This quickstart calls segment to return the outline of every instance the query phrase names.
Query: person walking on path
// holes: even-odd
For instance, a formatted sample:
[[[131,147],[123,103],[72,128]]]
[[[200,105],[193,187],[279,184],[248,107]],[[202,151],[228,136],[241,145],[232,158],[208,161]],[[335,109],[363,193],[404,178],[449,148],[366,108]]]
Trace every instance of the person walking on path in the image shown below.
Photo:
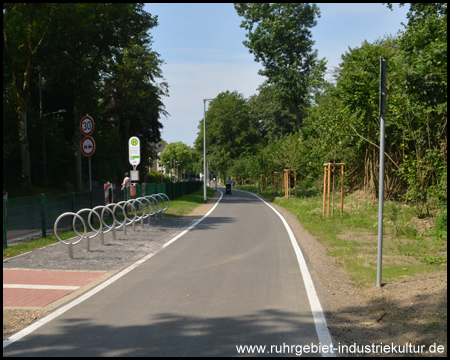
[[[124,175],[124,179],[121,185],[122,186],[122,190],[124,190],[124,198],[126,201],[127,197],[128,189],[129,188],[131,184],[131,180],[129,176],[129,172],[126,172]]]

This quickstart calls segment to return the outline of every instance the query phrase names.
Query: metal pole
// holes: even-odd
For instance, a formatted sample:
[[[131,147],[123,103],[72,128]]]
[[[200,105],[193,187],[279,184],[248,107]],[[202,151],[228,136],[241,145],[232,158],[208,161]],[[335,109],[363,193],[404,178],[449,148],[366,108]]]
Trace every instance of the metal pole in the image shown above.
[[[92,187],[91,172],[91,158],[89,155],[88,159],[89,167],[89,181],[90,191],[92,191]]]
[[[207,203],[206,186],[206,101],[208,100],[204,99],[203,98],[204,104],[204,126],[203,133],[204,131],[203,142],[204,164],[203,169],[204,179],[204,201],[205,205]]]
[[[42,148],[42,167],[43,173],[44,189],[47,189],[48,184],[47,183],[46,159],[45,144],[45,134],[44,119],[42,107],[42,78],[40,73],[39,75],[39,87],[40,107],[39,105],[40,110],[39,111],[42,130],[41,136]]]
[[[204,201],[205,205],[207,203],[206,186],[206,140],[206,101],[210,101],[214,99],[203,99],[204,103],[204,126],[203,133],[204,131],[203,142],[203,148],[204,162],[203,166],[204,174]]]
[[[386,58],[380,57],[380,155],[379,178],[379,202],[378,225],[378,235],[377,268],[377,287],[381,287],[382,267],[382,248],[383,226],[383,210],[384,188],[384,152],[385,144],[385,119],[386,97]]]
[[[217,183],[218,179],[217,166],[217,144],[218,140],[216,140],[215,145],[216,145],[215,154],[215,191],[217,191]]]

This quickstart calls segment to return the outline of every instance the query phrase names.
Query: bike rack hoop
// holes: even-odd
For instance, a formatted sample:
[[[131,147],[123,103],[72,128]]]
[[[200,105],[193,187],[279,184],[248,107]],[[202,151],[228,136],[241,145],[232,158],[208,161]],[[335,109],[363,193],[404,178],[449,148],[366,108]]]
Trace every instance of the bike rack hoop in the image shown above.
[[[164,204],[163,202],[163,207],[162,211],[166,211],[169,208],[170,204],[170,200],[167,194],[163,193],[159,193],[156,195],[158,195],[163,198]],[[167,200],[167,206],[164,207],[165,202],[164,200],[164,196]]]
[[[123,223],[121,223],[118,221],[121,225],[116,228],[120,228],[123,224],[124,226],[124,234],[126,234],[126,226],[130,224],[133,224],[133,230],[135,230],[135,220],[137,216],[136,209],[133,203],[129,202],[131,201],[124,200],[116,204],[116,205],[121,207],[123,211],[125,217]],[[129,219],[127,215],[126,208],[128,204],[131,208],[133,215],[134,215],[132,219]],[[125,204],[122,208],[121,204]]]
[[[67,212],[62,214],[56,219],[56,220],[54,224],[54,233],[58,240],[64,244],[69,246],[69,257],[73,259],[73,245],[77,244],[85,237],[86,233],[86,225],[83,218],[78,214],[76,213],[71,212]],[[72,222],[73,229],[80,237],[81,238],[77,241],[71,242],[72,241],[67,242],[61,239],[58,234],[57,230],[57,226],[60,220],[66,216],[74,216],[80,219],[83,225],[84,231],[82,236],[77,230],[75,226],[75,221]]]

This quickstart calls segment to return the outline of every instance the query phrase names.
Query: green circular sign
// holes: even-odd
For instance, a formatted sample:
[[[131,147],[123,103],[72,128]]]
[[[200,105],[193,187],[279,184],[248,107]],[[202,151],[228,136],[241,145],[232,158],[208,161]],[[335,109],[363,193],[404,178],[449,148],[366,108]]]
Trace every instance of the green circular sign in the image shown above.
[[[137,146],[138,144],[138,140],[137,139],[133,139],[132,138],[131,143],[133,146]]]

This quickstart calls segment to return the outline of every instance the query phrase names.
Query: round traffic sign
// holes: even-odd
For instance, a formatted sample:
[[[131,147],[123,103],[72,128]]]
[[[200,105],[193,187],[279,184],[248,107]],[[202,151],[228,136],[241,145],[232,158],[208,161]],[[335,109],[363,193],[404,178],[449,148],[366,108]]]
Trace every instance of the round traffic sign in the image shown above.
[[[84,136],[88,136],[92,134],[94,130],[94,123],[93,118],[87,115],[83,117],[80,123],[80,128],[81,132]]]
[[[93,138],[89,136],[87,136],[83,138],[81,142],[81,149],[82,153],[86,156],[90,156],[94,153],[95,149],[95,142]]]

